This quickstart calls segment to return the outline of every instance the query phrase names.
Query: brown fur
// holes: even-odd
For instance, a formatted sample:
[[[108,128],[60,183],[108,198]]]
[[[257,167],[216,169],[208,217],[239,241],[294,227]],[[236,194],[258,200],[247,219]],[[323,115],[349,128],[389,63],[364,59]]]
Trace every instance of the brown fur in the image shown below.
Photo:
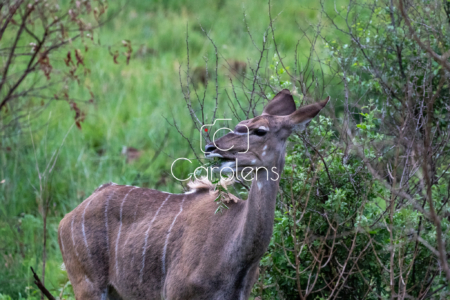
[[[154,190],[110,183],[100,187],[62,220],[58,229],[60,246],[66,268],[77,300],[92,299],[224,299],[248,299],[253,284],[256,280],[259,262],[268,247],[272,233],[276,194],[278,190],[279,178],[275,179],[264,168],[257,171],[258,181],[253,180],[247,201],[231,201],[226,205],[230,208],[221,213],[215,214],[217,192],[214,185],[204,180],[191,183],[191,192],[183,194],[171,194]],[[236,128],[234,133],[229,133],[217,141],[224,149],[234,144],[233,151],[227,152],[220,151],[211,145],[207,145],[212,152],[225,158],[242,159],[240,167],[253,166],[269,168],[276,167],[280,174],[284,164],[285,142],[292,130],[294,117],[306,123],[319,112],[326,102],[286,113],[292,109],[292,95],[284,90],[284,96],[277,100],[277,111],[284,112],[279,116],[270,114],[274,107],[267,106],[262,116],[242,122]],[[238,133],[244,123],[252,130],[264,126],[270,130],[265,136],[251,136],[251,146],[248,152],[243,154],[246,136]],[[285,109],[278,107],[285,104]]]

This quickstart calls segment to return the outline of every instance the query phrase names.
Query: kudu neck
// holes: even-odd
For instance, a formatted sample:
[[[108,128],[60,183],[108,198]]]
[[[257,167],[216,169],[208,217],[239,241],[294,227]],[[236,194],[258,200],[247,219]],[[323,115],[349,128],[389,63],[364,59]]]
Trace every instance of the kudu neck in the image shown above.
[[[276,201],[276,196],[278,191],[280,178],[284,167],[285,161],[285,151],[283,146],[283,150],[280,155],[278,159],[273,164],[268,167],[260,167],[256,168],[255,175],[254,179],[251,186],[248,199],[249,203],[265,205],[269,202],[274,204]]]
[[[266,250],[269,244],[272,235],[276,202],[276,198],[279,187],[279,183],[284,165],[284,150],[278,161],[272,167],[258,168],[251,186],[248,198],[246,202],[245,215],[243,219],[242,241],[244,246],[256,256],[261,256]]]

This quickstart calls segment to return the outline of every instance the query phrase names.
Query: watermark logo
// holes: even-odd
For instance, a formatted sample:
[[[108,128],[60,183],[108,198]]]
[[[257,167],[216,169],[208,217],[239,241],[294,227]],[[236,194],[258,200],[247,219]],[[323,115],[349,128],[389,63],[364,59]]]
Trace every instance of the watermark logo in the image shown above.
[[[230,121],[233,119],[216,119],[213,124],[206,124],[201,127],[199,132],[200,136],[200,149],[204,154],[208,154],[211,152],[206,152],[202,149],[204,148],[202,144],[203,139],[202,132],[208,132],[210,128],[211,128],[215,125],[217,121]],[[222,149],[218,147],[215,141],[217,133],[222,130],[226,130],[230,132],[234,132],[233,130],[227,127],[223,127],[218,129],[214,132],[212,141],[215,147],[220,150],[223,151],[228,151],[232,149],[233,149],[234,145],[227,149]],[[249,148],[249,128],[245,125],[241,125],[246,127],[247,129],[247,133],[243,133],[247,136],[247,144],[246,151],[242,152],[237,152],[240,153],[247,153],[247,152]]]
[[[174,166],[179,161],[187,161],[192,164],[191,160],[187,158],[179,158],[174,161],[171,166],[171,173],[174,178],[179,181],[187,181],[192,179],[192,175],[196,179],[200,179],[196,176],[201,175],[202,171],[206,171],[206,177],[211,180],[212,180],[213,173],[219,173],[220,178],[226,180],[233,180],[233,179],[249,181],[258,180],[258,170],[263,169],[266,171],[267,176],[267,180],[277,181],[279,178],[279,174],[277,171],[277,167],[273,167],[269,170],[265,167],[247,166],[242,169],[239,177],[239,159],[237,156],[234,161],[227,161],[220,164],[220,166],[212,166],[208,168],[204,166],[200,166],[195,169],[193,173],[189,174],[189,178],[178,178],[174,173]],[[224,130],[236,134],[241,135],[246,141],[246,151],[237,152],[237,154],[245,154],[248,152],[250,145],[250,130],[245,124],[241,124],[241,126],[245,126],[248,132],[240,133],[236,133],[231,129],[227,127],[222,127],[216,130],[215,131],[212,137],[212,143],[214,144],[215,148],[223,152],[231,151],[235,145],[231,145],[228,149],[223,149],[218,146],[216,142],[216,136],[219,132]],[[203,132],[208,132],[215,126],[218,121],[231,121],[231,119],[217,119],[211,124],[206,124],[201,127],[199,132],[200,138],[200,151],[206,155],[212,154],[210,152],[204,151],[203,140]],[[271,171],[274,176],[268,176]],[[255,173],[255,177],[251,175]]]

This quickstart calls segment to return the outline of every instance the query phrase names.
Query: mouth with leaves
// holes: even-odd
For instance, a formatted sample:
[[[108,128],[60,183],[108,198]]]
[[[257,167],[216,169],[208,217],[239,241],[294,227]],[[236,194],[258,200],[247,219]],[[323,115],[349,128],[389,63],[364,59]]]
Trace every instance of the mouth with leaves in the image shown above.
[[[210,152],[212,153],[207,153],[205,154],[205,158],[209,160],[206,164],[207,166],[214,167],[213,171],[215,172],[219,172],[224,169],[231,169],[234,171],[236,164],[236,159],[238,158],[232,157],[227,157],[215,152]]]

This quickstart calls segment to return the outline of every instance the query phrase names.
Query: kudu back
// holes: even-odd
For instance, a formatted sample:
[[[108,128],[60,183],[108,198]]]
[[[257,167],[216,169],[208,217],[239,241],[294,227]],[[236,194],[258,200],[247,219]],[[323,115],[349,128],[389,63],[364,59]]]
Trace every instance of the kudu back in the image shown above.
[[[285,146],[288,136],[295,130],[303,130],[310,121],[326,104],[329,99],[297,109],[289,90],[282,90],[266,106],[261,116],[240,122],[235,129],[212,144],[206,145],[207,158],[215,157],[220,159],[219,169],[229,168],[241,176],[245,170],[253,170],[254,177],[247,200],[227,203],[228,209],[216,214],[217,205],[214,201],[218,193],[210,182],[203,180],[191,182],[191,190],[184,194],[172,194],[155,190],[109,183],[100,187],[62,220],[58,230],[60,248],[68,275],[78,300],[91,299],[209,299],[248,299],[252,286],[257,278],[259,261],[267,249],[272,234],[276,197],[281,172],[284,166]]]

